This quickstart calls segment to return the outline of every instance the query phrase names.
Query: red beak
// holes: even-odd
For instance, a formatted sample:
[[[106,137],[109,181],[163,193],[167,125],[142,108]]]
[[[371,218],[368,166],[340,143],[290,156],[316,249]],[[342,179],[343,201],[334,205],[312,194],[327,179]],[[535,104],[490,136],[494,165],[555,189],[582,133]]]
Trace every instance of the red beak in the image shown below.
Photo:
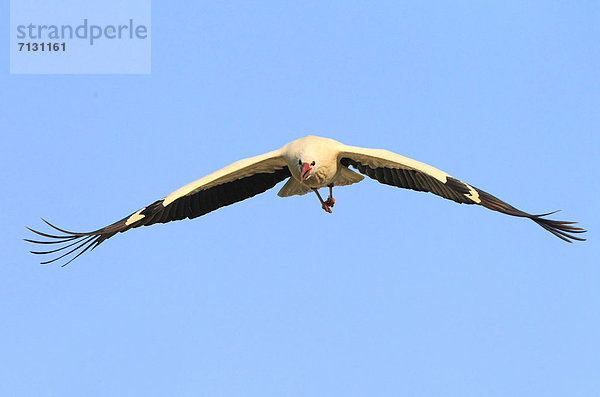
[[[301,177],[301,181],[304,181],[309,175],[309,173],[312,169],[307,162],[302,164]]]

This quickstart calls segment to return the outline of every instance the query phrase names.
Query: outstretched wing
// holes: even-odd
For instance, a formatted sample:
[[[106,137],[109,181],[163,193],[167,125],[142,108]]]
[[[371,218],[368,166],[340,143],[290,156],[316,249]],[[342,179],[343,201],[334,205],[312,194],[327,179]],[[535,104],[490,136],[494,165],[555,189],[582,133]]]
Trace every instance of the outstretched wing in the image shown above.
[[[271,188],[291,175],[279,150],[262,155],[241,160],[178,189],[167,196],[112,224],[92,232],[73,232],[59,228],[44,220],[46,224],[62,234],[53,234],[45,233],[29,228],[33,232],[49,240],[24,239],[29,242],[46,245],[58,244],[59,248],[43,251],[30,251],[35,254],[56,254],[60,256],[41,263],[47,264],[71,255],[73,256],[64,266],[88,250],[92,250],[104,241],[118,233],[134,228],[189,218],[193,219],[222,207],[250,198]]]
[[[386,150],[362,148],[344,145],[340,148],[339,160],[345,166],[352,166],[362,173],[384,184],[420,191],[430,192],[461,204],[477,204],[492,210],[513,216],[529,218],[548,231],[565,241],[572,242],[572,240],[584,241],[586,240],[575,235],[586,231],[582,228],[571,226],[576,222],[559,221],[543,218],[553,213],[534,215],[521,211],[499,199],[483,191],[452,177],[446,173],[428,165]]]

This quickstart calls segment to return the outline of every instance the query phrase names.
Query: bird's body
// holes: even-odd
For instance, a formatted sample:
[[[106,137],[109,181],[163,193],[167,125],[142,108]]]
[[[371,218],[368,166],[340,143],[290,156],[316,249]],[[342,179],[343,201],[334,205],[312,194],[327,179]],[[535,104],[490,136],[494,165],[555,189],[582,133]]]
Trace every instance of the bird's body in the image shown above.
[[[427,191],[458,203],[475,204],[510,215],[529,218],[558,237],[569,242],[583,239],[572,234],[584,232],[581,228],[571,226],[572,222],[550,220],[542,217],[550,214],[534,215],[526,213],[479,189],[458,180],[431,166],[386,150],[363,148],[345,145],[332,139],[313,136],[308,136],[291,142],[279,149],[265,154],[238,161],[176,190],[163,198],[110,225],[92,232],[79,233],[67,231],[46,223],[65,235],[52,235],[30,229],[36,234],[52,239],[47,241],[25,240],[30,242],[42,244],[65,244],[56,250],[33,252],[37,254],[48,254],[68,250],[57,258],[41,263],[49,263],[71,254],[75,255],[68,263],[89,249],[93,249],[102,242],[116,234],[137,227],[187,218],[191,219],[266,191],[287,178],[288,180],[277,194],[281,197],[305,194],[312,191],[316,193],[324,210],[329,213],[335,202],[332,196],[333,186],[344,186],[359,182],[364,178],[363,174],[384,184],[420,191]],[[326,201],[321,198],[318,188],[329,187],[329,196]],[[360,174],[350,170],[350,166],[358,170]]]

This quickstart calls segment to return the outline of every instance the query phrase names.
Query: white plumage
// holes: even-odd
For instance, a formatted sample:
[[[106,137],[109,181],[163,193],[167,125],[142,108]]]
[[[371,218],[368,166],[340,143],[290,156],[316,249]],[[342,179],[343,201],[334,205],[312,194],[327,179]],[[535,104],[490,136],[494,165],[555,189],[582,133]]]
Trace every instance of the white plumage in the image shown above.
[[[384,184],[420,191],[426,191],[456,202],[466,204],[477,204],[509,215],[529,218],[564,241],[585,240],[574,235],[586,231],[571,225],[575,222],[558,221],[542,218],[548,214],[534,215],[521,211],[485,192],[450,176],[446,173],[431,166],[386,150],[349,146],[328,138],[309,136],[293,141],[279,149],[265,154],[238,161],[180,188],[161,199],[110,225],[92,232],[73,232],[61,229],[44,220],[48,225],[64,234],[60,235],[49,234],[27,228],[33,232],[49,239],[44,241],[25,239],[30,242],[40,244],[62,244],[59,248],[45,251],[31,251],[36,254],[61,253],[58,257],[41,263],[50,263],[73,254],[67,264],[89,249],[93,249],[105,240],[116,234],[136,227],[168,222],[187,218],[191,219],[266,191],[287,178],[288,180],[277,194],[281,197],[305,194],[312,191],[316,193],[323,209],[330,214],[335,203],[332,194],[333,186],[344,186],[359,182],[364,178],[363,174]],[[329,188],[329,197],[324,201],[317,190],[324,187]],[[349,167],[356,169],[360,174],[352,171]]]

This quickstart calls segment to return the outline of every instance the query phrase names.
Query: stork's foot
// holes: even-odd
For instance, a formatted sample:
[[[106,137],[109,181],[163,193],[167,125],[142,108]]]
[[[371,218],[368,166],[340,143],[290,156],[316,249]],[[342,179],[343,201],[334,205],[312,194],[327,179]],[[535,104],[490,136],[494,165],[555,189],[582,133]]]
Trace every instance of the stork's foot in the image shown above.
[[[328,202],[323,202],[322,205],[323,210],[324,210],[329,213],[332,213],[332,211],[330,207],[327,203]]]
[[[335,201],[335,199],[331,196],[329,196],[325,202],[325,204],[329,207],[334,207]]]

